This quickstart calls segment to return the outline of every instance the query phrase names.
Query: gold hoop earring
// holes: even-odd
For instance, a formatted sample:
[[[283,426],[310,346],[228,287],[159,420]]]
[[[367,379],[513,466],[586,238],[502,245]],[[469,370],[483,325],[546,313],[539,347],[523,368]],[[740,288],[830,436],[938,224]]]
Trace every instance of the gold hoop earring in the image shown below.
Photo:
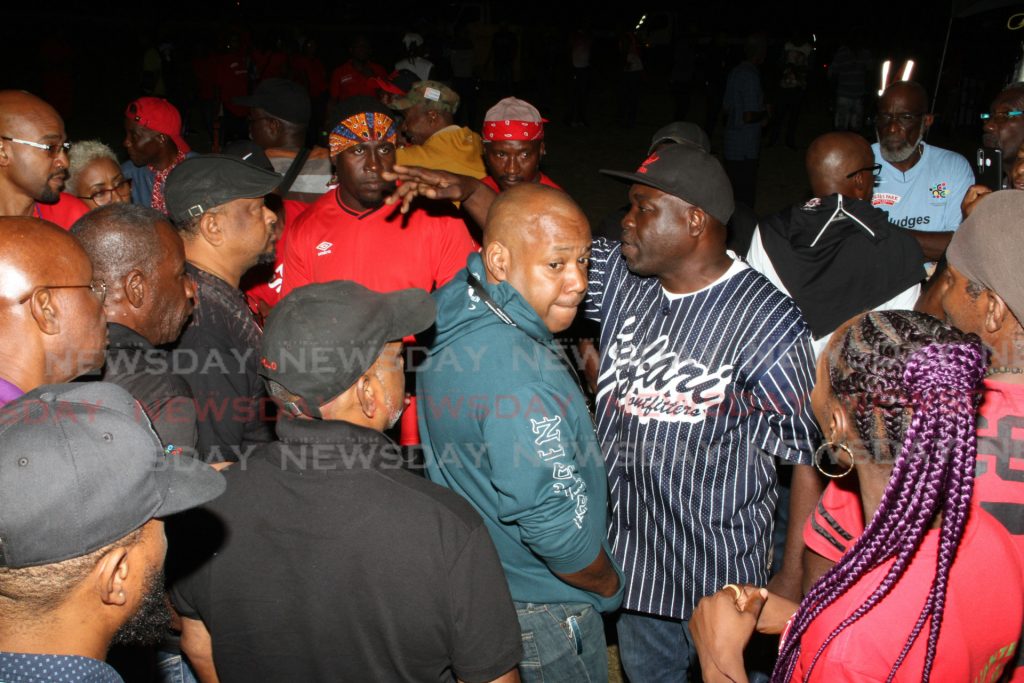
[[[851,449],[844,443],[835,444],[829,440],[820,445],[813,455],[813,462],[816,469],[824,475],[832,479],[836,479],[844,477],[854,470],[855,466]],[[825,470],[821,465],[822,455],[826,449],[833,450],[836,448],[845,450],[850,457],[850,464],[848,469],[838,474],[831,473]]]

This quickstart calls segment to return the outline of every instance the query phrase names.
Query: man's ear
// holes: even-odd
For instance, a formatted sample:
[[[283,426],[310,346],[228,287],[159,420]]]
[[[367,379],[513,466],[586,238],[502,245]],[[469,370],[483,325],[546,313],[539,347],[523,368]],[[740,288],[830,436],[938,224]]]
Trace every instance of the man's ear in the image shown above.
[[[42,287],[33,294],[28,303],[33,317],[40,330],[46,335],[55,335],[60,333],[59,310],[51,291]]]
[[[923,117],[923,122],[924,130],[927,131],[932,125],[934,121],[934,114],[925,114]]]
[[[146,289],[144,273],[137,269],[133,269],[123,278],[123,287],[126,299],[133,308],[141,308],[145,300]]]
[[[499,282],[503,282],[507,280],[510,267],[510,252],[504,245],[496,241],[491,241],[485,248],[483,254],[483,261],[487,272],[491,277]]]
[[[9,165],[10,161],[6,145],[3,144],[3,141],[0,141],[0,167],[4,167]]]
[[[377,412],[377,408],[374,389],[372,385],[371,377],[369,373],[365,373],[357,382],[357,386],[356,397],[359,402],[363,414],[369,419],[373,419]]]
[[[224,234],[216,212],[206,211],[200,218],[198,229],[200,236],[213,246],[220,246],[224,241]]]
[[[102,556],[93,571],[101,600],[105,605],[124,606],[129,598],[125,589],[131,568],[129,564],[129,547],[118,547],[111,550]]]
[[[1012,325],[1016,328],[1016,320],[1008,308],[1004,300],[995,292],[987,288],[982,294],[985,298],[985,311],[984,328],[987,333],[991,334],[995,334],[1001,331],[1008,325]]]
[[[687,214],[687,226],[689,236],[695,238],[701,236],[707,227],[708,217],[701,207],[691,206]]]
[[[542,141],[539,146],[539,156],[543,157],[544,156],[546,155],[546,146],[544,142]]]

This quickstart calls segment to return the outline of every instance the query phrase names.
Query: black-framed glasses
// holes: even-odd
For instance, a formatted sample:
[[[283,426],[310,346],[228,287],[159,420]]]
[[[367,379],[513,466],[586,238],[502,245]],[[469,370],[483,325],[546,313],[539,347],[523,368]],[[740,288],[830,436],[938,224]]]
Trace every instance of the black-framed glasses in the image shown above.
[[[924,113],[914,113],[905,112],[896,114],[888,113],[879,113],[876,117],[876,124],[886,127],[895,122],[902,128],[909,128],[921,119]]]
[[[71,289],[88,288],[95,295],[101,304],[104,302],[108,287],[103,281],[98,280],[94,280],[88,284],[78,285],[39,285],[35,287],[26,295],[16,302],[20,305],[25,303],[41,289]]]
[[[876,164],[858,169],[846,175],[846,179],[851,179],[861,173],[867,172],[871,172],[873,176],[877,178],[880,174],[882,167],[882,163],[876,163]]]
[[[3,135],[0,135],[0,139],[6,140],[38,149],[46,151],[51,158],[56,158],[62,152],[69,154],[72,147],[72,143],[68,141],[58,143],[46,144],[12,137]]]
[[[89,199],[99,206],[107,205],[113,200],[115,192],[119,196],[123,198],[128,196],[131,190],[132,182],[131,178],[123,178],[112,187],[98,190],[87,196],[77,195],[79,199]]]
[[[1010,111],[1001,112],[981,113],[979,116],[982,121],[992,120],[999,123],[1004,123],[1013,118],[1017,118],[1024,115],[1024,111],[1018,110],[1012,110]]]

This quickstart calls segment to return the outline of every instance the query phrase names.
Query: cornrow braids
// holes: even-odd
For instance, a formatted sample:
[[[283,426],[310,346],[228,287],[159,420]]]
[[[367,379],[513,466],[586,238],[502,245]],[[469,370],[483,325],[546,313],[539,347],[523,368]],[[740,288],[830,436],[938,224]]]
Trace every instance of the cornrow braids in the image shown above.
[[[917,619],[888,675],[890,682],[927,624],[928,638],[922,681],[929,681],[943,616],[950,568],[966,522],[972,492],[976,453],[975,416],[981,400],[981,384],[987,363],[987,353],[976,335],[965,334],[927,315],[906,311],[868,312],[848,326],[829,361],[829,383],[844,409],[848,412],[871,458],[881,462],[893,462],[892,474],[876,512],[858,541],[809,591],[792,620],[771,680],[777,683],[789,683],[801,654],[801,639],[816,618],[864,576],[888,561],[893,562],[870,597],[833,629],[815,652],[802,679],[807,682],[816,664],[834,638],[878,605],[899,581],[937,516],[942,514],[938,556],[932,584]]]

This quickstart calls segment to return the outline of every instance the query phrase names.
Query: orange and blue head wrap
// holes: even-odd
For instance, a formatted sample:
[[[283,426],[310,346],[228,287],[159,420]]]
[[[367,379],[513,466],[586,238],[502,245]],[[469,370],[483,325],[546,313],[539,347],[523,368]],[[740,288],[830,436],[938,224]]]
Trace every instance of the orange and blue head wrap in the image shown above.
[[[350,116],[342,120],[332,131],[329,137],[329,145],[331,157],[351,147],[365,142],[380,141],[395,143],[397,139],[397,131],[394,119],[386,114],[379,112],[362,112]]]

